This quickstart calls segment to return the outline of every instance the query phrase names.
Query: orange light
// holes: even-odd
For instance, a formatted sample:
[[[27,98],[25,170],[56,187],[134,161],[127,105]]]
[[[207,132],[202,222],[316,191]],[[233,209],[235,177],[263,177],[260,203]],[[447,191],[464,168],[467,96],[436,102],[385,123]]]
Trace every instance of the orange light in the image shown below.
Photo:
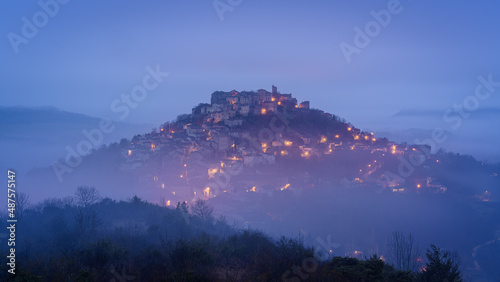
[[[421,188],[421,184],[417,184],[417,188]]]
[[[366,135],[364,138],[366,139],[364,140],[368,140],[369,138],[370,137]]]
[[[280,101],[276,104],[281,105],[281,102]]]
[[[355,135],[354,138],[354,140],[359,140],[359,135]]]
[[[291,184],[287,184],[279,189],[282,191],[288,189],[288,188],[290,185]]]
[[[274,102],[276,99],[274,97],[270,100]]]
[[[350,127],[348,127],[347,130],[350,131],[353,129]]]
[[[335,135],[335,138],[339,138],[339,135]]]
[[[264,109],[261,109],[261,114],[266,114],[266,109],[262,108]]]
[[[288,141],[283,142],[285,143],[285,146],[291,146],[293,143],[294,142]]]
[[[132,150],[128,150],[128,156],[131,156],[132,154]]]
[[[376,138],[372,138],[372,142],[375,142],[376,140]]]

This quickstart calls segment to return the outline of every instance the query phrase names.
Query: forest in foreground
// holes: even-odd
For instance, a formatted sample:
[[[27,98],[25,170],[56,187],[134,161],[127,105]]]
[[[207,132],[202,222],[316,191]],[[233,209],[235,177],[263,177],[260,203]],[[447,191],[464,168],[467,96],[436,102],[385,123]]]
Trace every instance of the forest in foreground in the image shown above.
[[[306,281],[446,281],[461,281],[460,259],[456,254],[431,245],[422,257],[415,258],[413,236],[395,232],[388,242],[392,247],[392,256],[386,260],[373,253],[362,259],[320,253],[302,242],[301,238],[273,238],[258,230],[243,230],[237,226],[228,224],[223,216],[214,219],[213,210],[206,201],[199,200],[191,204],[180,203],[174,208],[159,206],[134,197],[126,201],[116,201],[109,198],[101,198],[95,187],[77,187],[74,197],[48,199],[32,206],[25,194],[18,194],[16,213],[17,218],[15,251],[16,263],[14,275],[8,272],[8,258],[4,258],[0,280],[5,281]],[[422,267],[416,268],[415,259],[421,260]],[[7,244],[2,244],[2,252],[8,253]]]

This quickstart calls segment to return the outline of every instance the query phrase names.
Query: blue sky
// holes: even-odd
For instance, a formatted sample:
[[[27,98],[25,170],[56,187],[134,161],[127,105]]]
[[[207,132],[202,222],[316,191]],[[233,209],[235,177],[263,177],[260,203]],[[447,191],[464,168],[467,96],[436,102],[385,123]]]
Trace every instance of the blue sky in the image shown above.
[[[35,1],[3,1],[0,5],[0,34],[4,37],[0,42],[0,88],[3,106],[54,106],[64,110],[100,117],[118,118],[110,108],[111,102],[141,83],[147,67],[159,65],[161,70],[171,74],[127,116],[127,122],[159,124],[187,112],[199,102],[208,102],[213,90],[249,90],[263,88],[270,89],[273,83],[284,93],[291,93],[300,100],[311,100],[311,106],[342,116],[361,128],[389,128],[399,126],[391,116],[402,110],[421,111],[424,117],[428,111],[442,112],[475,92],[478,75],[493,74],[493,80],[500,81],[500,16],[500,3],[492,1],[443,1],[439,2],[400,0],[398,14],[392,14],[390,22],[348,63],[339,46],[343,42],[354,45],[355,27],[362,29],[373,19],[371,11],[387,10],[389,1],[302,1],[294,0],[242,1],[223,14],[222,21],[211,1],[73,1],[59,5],[59,10],[25,43],[20,44],[16,54],[8,36],[10,32],[22,36],[23,16],[30,21],[43,8]],[[440,119],[424,124],[420,115],[405,120],[404,126],[434,128],[433,123],[443,123]],[[493,95],[479,106],[499,112],[500,97]],[[497,125],[498,121],[491,117],[483,119],[480,124]],[[234,1],[221,0],[222,3],[239,3]]]

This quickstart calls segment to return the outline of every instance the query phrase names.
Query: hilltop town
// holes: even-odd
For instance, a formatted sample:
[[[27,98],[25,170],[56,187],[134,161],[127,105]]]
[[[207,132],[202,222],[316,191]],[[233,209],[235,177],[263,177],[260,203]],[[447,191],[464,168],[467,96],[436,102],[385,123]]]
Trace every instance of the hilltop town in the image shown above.
[[[299,194],[302,189],[323,185],[336,185],[396,193],[421,192],[445,193],[447,188],[433,179],[428,173],[414,173],[409,176],[398,174],[398,163],[415,156],[422,159],[424,165],[418,165],[415,170],[428,170],[432,166],[439,165],[439,160],[431,154],[429,147],[394,143],[384,138],[376,138],[372,132],[365,132],[329,113],[310,108],[310,103],[306,101],[300,103],[290,94],[281,94],[274,85],[271,92],[264,90],[239,92],[235,90],[229,92],[217,91],[211,95],[211,103],[201,104],[193,108],[191,114],[180,115],[175,121],[166,123],[150,133],[135,136],[123,154],[121,170],[139,176],[144,185],[164,190],[166,206],[182,201],[189,201],[198,198],[213,198],[225,193],[235,195],[253,192],[257,193],[289,190]]]

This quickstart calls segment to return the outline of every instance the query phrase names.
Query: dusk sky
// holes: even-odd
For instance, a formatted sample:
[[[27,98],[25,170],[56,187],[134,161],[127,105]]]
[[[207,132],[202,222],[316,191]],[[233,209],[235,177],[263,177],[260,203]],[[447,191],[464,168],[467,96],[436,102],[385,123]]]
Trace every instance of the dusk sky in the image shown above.
[[[13,36],[23,37],[24,16],[31,23],[43,8],[35,2],[2,1],[0,33],[4,36],[0,44],[2,106],[54,106],[62,110],[118,120],[119,115],[111,110],[112,102],[142,83],[148,66],[171,74],[139,104],[124,121],[132,123],[151,123],[157,125],[189,111],[199,102],[209,102],[212,91],[270,89],[274,83],[282,93],[291,93],[300,100],[311,100],[311,106],[340,116],[362,128],[402,128],[390,117],[401,111],[411,111],[405,120],[405,128],[423,128],[446,127],[441,118],[445,111],[474,93],[479,82],[477,77],[492,74],[492,81],[500,81],[499,3],[491,1],[477,2],[444,1],[440,3],[417,1],[355,1],[225,1],[70,1],[54,10],[44,26],[42,16],[35,19],[43,24],[31,38],[12,44]],[[386,10],[392,4],[398,12],[391,14],[391,20],[371,38],[370,42],[347,60],[339,46],[343,42],[355,46],[356,27],[363,30],[374,18],[370,11]],[[481,100],[477,113],[471,113],[470,120],[487,112],[480,125],[498,132],[500,101],[498,90],[486,100]],[[218,13],[213,3],[234,3],[230,10]]]

